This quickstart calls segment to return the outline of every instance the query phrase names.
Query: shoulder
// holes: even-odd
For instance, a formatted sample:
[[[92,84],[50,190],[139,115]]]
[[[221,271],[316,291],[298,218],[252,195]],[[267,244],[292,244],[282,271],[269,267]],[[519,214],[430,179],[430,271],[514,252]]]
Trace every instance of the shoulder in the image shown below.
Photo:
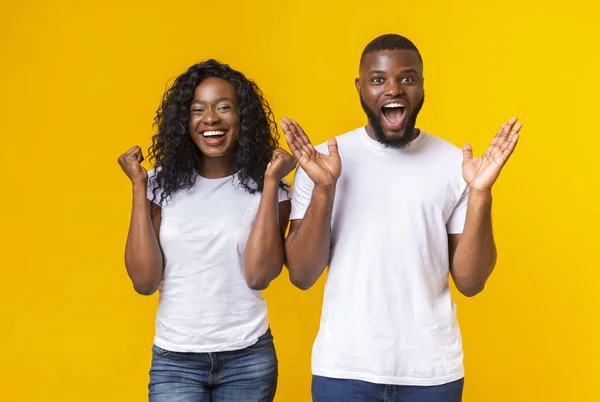
[[[427,152],[435,153],[436,157],[440,161],[446,161],[452,163],[456,162],[458,160],[462,162],[463,155],[462,148],[461,148],[442,138],[432,134],[422,131],[421,133],[424,137],[425,147],[424,147]]]
[[[253,198],[260,198],[263,193],[259,190],[259,186],[260,187],[254,179],[250,178],[246,178],[246,186],[249,188],[244,188],[241,183],[240,177],[236,174],[233,178],[232,182],[232,186],[227,188],[237,196],[241,196]],[[290,199],[288,194],[291,186],[289,181],[284,178],[282,181],[282,185],[278,186],[278,197],[280,202],[285,201]]]
[[[339,149],[343,149],[346,148],[351,147],[359,141],[360,131],[364,129],[361,127],[356,129],[337,136],[335,136]],[[327,142],[325,142],[320,144],[315,147],[316,150],[322,153],[328,154],[328,149]]]
[[[442,138],[423,132],[427,137],[424,142],[424,150],[425,154],[421,155],[423,159],[429,161],[428,164],[431,169],[431,172],[435,172],[435,176],[445,181],[450,184],[452,188],[456,189],[455,196],[460,197],[466,187],[462,172],[463,152],[461,148]]]
[[[148,188],[153,189],[158,188],[159,186],[157,180],[157,175],[159,171],[160,173],[160,168],[153,168],[148,171]]]
[[[161,167],[156,167],[149,170],[148,171],[148,177],[149,183],[151,180],[156,181],[157,176],[160,171],[161,171]]]

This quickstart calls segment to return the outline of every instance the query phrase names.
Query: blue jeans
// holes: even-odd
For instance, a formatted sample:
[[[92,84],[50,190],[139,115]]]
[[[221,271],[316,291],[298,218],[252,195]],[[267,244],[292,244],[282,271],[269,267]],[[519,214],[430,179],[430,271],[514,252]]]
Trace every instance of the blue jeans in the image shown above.
[[[244,349],[233,351],[210,353],[184,353],[168,351],[153,345],[152,365],[150,371],[149,402],[227,402],[232,401],[269,402],[273,401],[277,385],[278,363],[271,332],[269,329],[254,345]]]
[[[377,384],[357,380],[337,379],[318,376],[313,376],[312,383],[312,392],[313,402],[369,402],[373,401],[394,402],[461,402],[464,382],[464,379],[437,386],[408,386]]]

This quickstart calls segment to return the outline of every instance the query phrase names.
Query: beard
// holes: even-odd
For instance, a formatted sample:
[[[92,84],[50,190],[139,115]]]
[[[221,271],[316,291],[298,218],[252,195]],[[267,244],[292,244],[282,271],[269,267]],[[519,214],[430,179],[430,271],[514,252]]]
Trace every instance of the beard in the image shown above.
[[[372,129],[377,141],[384,145],[386,147],[397,149],[403,149],[416,138],[415,128],[417,117],[424,103],[424,93],[423,97],[416,107],[407,118],[407,119],[404,131],[402,135],[398,137],[389,137],[385,136],[383,127],[376,113],[367,106],[364,102],[362,96],[360,96],[361,105],[368,119],[369,124]]]

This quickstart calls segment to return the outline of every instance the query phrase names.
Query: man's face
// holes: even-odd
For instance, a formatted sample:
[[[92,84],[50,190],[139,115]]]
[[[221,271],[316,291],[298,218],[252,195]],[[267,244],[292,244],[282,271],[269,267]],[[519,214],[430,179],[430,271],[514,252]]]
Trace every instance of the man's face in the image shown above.
[[[385,50],[367,53],[364,57],[360,67],[360,74],[356,81],[356,85],[363,108],[369,120],[367,131],[371,137],[385,145],[395,148],[402,148],[414,139],[416,119],[424,101],[422,64],[417,52],[410,50]]]

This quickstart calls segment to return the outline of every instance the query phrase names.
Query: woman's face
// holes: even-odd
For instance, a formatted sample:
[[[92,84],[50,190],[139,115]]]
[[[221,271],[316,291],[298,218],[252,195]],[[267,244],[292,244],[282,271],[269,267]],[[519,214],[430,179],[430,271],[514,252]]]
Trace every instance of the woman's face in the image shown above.
[[[205,157],[216,158],[231,155],[235,149],[240,130],[240,118],[237,110],[238,101],[235,87],[227,81],[216,77],[210,77],[205,79],[195,88],[193,101],[190,106],[189,130],[192,139]]]

